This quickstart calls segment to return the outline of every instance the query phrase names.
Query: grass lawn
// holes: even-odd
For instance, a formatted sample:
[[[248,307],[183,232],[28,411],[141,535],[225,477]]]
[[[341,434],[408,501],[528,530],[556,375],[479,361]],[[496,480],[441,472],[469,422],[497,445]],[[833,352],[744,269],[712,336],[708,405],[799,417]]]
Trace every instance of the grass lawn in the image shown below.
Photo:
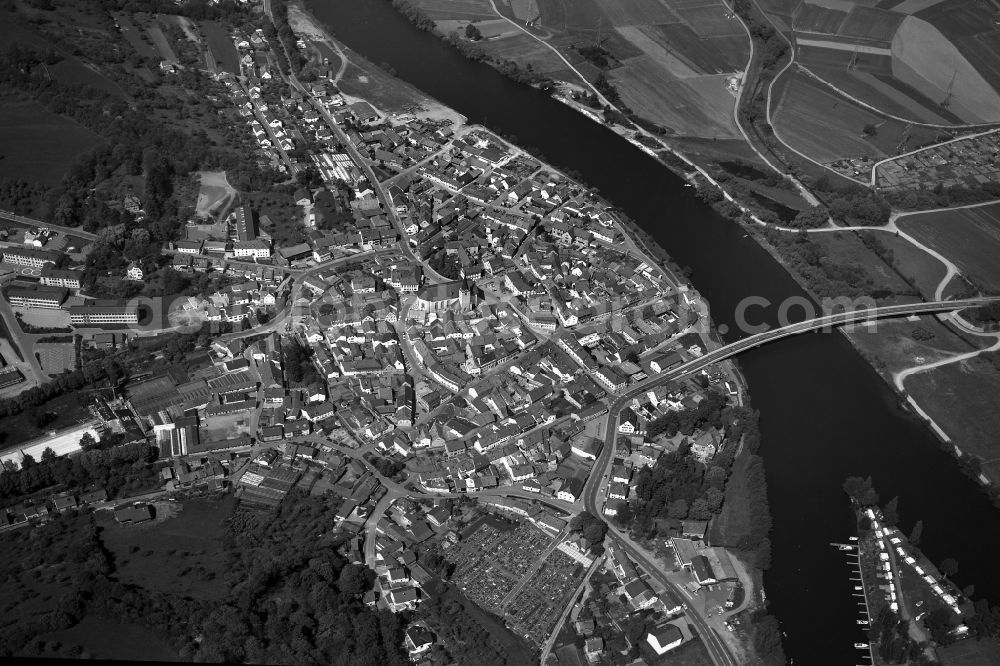
[[[98,522],[103,527],[101,537],[106,547],[114,554],[118,579],[123,582],[140,585],[151,590],[184,595],[204,599],[220,599],[227,593],[228,586],[224,579],[225,569],[221,539],[224,521],[231,513],[236,501],[230,494],[223,499],[198,499],[183,502],[179,514],[160,522],[128,527],[118,526],[109,512],[100,512]]]
[[[907,240],[888,233],[874,232],[879,240],[893,252],[894,259],[893,265],[901,274],[914,282],[922,296],[931,300],[938,285],[946,273],[945,266],[936,258],[915,246]]]
[[[360,57],[352,52],[350,56],[351,60],[338,86],[344,93],[361,97],[367,100],[380,110],[386,112],[395,112],[412,111],[428,101],[426,97],[416,89],[401,80],[397,79],[375,65],[362,61]]]
[[[910,376],[904,385],[907,391],[963,452],[981,458],[983,473],[995,482],[1000,481],[1000,443],[995,437],[1000,428],[1000,413],[996,408],[1000,395],[1000,372],[988,361],[978,358],[947,365]]]
[[[938,360],[986,346],[983,339],[973,338],[974,343],[961,338],[933,316],[923,316],[917,323],[905,319],[881,320],[874,328],[862,326],[855,327],[848,335],[881,374],[888,378],[892,373],[917,365]]]
[[[662,655],[657,655],[645,640],[639,643],[640,655],[649,666],[711,666],[713,662],[702,640],[696,638]]]
[[[59,183],[63,175],[79,156],[99,143],[98,137],[87,129],[73,121],[47,111],[36,102],[17,102],[0,105],[0,177],[16,178],[51,186]]]
[[[214,21],[202,21],[200,26],[213,57],[220,68],[234,74],[239,74],[240,70],[237,52],[231,38],[222,24]]]
[[[991,292],[1000,292],[1000,263],[996,259],[1000,251],[1000,203],[986,206],[949,211],[916,214],[904,217],[899,223],[901,229],[914,236],[917,240],[939,252],[954,262],[962,273],[977,285]]]
[[[725,499],[721,513],[710,524],[709,542],[713,545],[731,547],[735,547],[742,536],[749,533],[753,517],[751,504],[748,499],[750,492],[747,485],[747,471],[750,458],[746,455],[741,455],[734,462],[725,490]]]
[[[1000,662],[1000,640],[992,638],[979,641],[972,639],[964,640],[943,648],[937,648],[937,654],[942,663],[952,666],[994,666]]]

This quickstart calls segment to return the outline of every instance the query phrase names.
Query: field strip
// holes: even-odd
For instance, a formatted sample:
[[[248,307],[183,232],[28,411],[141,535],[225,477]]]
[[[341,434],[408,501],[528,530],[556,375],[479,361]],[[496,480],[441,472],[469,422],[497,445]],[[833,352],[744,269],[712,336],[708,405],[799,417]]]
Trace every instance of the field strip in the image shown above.
[[[663,67],[672,75],[682,79],[687,78],[692,78],[703,75],[693,69],[648,36],[637,27],[625,26],[615,28],[616,31],[654,61]]]

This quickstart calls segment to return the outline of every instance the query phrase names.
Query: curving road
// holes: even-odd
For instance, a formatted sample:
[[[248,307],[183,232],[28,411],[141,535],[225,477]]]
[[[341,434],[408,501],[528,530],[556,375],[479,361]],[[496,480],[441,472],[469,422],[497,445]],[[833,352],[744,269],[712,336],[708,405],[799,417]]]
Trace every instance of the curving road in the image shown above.
[[[926,312],[953,311],[997,301],[1000,297],[985,297],[960,300],[894,305],[840,313],[807,320],[747,337],[739,341],[726,345],[659,375],[638,383],[617,398],[610,406],[606,417],[604,445],[585,484],[582,498],[586,510],[596,516],[601,516],[606,476],[616,449],[618,413],[633,399],[656,385],[677,379],[765,343],[785,337],[823,328],[887,317],[895,317]],[[666,591],[665,595],[676,605],[687,601],[661,570],[659,565],[631,543],[631,539],[609,524],[608,537],[614,540],[630,557],[644,568]],[[686,614],[704,641],[715,664],[727,666],[737,664],[735,659],[724,642],[698,613]]]

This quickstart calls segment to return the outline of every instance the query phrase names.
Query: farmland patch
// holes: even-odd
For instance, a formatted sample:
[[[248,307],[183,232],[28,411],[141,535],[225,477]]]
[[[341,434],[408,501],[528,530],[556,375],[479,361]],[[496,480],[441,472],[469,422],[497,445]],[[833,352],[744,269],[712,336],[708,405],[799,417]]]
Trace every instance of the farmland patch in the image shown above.
[[[1000,96],[941,32],[929,23],[911,16],[902,22],[892,42],[894,61],[893,70],[897,77],[934,99],[947,100],[955,113],[970,122],[1000,120]]]
[[[740,22],[721,3],[695,7],[675,10],[694,31],[703,37],[712,37],[732,35],[741,35],[745,34]]]
[[[872,41],[885,42],[891,41],[897,29],[906,15],[898,13],[875,8],[858,6],[853,9],[841,27],[839,33],[843,36]]]
[[[865,125],[882,122],[882,118],[859,107],[799,75],[793,75],[786,85],[773,114],[774,125],[781,139],[793,147],[820,162],[829,162],[846,157],[854,158],[860,156],[879,157],[885,154],[862,136]]]
[[[679,57],[684,58],[693,67],[707,74],[741,71],[745,67],[749,54],[749,44],[744,34],[725,37],[702,38],[685,24],[679,23],[643,27],[643,31],[665,48],[677,53]]]
[[[732,123],[732,96],[727,100],[713,91],[718,87],[724,91],[724,77],[701,77],[684,80],[679,80],[650,58],[645,56],[629,60],[624,66],[611,72],[610,76],[626,104],[640,116],[667,127],[679,134],[724,138],[729,138],[737,135]]]
[[[594,0],[595,4],[602,10],[611,26],[624,26],[647,25],[670,22],[676,20],[675,13],[669,8],[658,0]],[[566,4],[575,4],[575,0],[571,2]]]
[[[826,34],[836,34],[842,24],[847,18],[847,12],[817,5],[802,3],[793,16],[793,26],[796,31]]]
[[[963,275],[979,286],[995,293],[1000,292],[1000,262],[996,261],[1000,253],[1000,204],[949,211],[931,212],[908,216],[899,221],[900,227],[924,244],[946,256],[956,264]]]

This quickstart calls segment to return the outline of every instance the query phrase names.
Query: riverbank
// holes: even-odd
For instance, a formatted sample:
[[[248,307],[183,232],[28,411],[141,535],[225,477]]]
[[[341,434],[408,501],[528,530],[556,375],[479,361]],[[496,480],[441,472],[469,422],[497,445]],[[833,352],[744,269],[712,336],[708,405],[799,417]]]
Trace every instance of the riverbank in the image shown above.
[[[924,426],[898,407],[898,398],[840,335],[802,335],[747,352],[740,357],[740,369],[753,387],[753,408],[759,410],[771,513],[773,567],[765,574],[769,610],[778,617],[788,658],[807,663],[820,652],[832,663],[852,663],[856,656],[846,635],[854,632],[853,603],[837,584],[842,582],[843,562],[827,545],[831,540],[846,539],[852,527],[840,484],[848,474],[873,475],[890,495],[900,495],[932,529],[925,530],[925,552],[938,559],[957,549],[967,553],[963,570],[986,596],[1000,598],[1000,577],[988,553],[1000,551],[1000,517],[974,485],[970,484]],[[497,134],[518,138],[518,144],[538,147],[550,163],[566,166],[598,189],[686,267],[699,293],[712,304],[712,314],[728,343],[743,337],[735,315],[748,298],[764,298],[775,305],[752,313],[758,322],[777,326],[777,305],[788,299],[808,297],[790,275],[741,227],[715,213],[659,161],[613,132],[535,89],[516,85],[485,64],[469,62],[440,40],[416,29],[387,2],[351,3],[315,3],[309,5],[325,24],[339,29],[338,37],[374,62],[388,62],[403,78]]]

